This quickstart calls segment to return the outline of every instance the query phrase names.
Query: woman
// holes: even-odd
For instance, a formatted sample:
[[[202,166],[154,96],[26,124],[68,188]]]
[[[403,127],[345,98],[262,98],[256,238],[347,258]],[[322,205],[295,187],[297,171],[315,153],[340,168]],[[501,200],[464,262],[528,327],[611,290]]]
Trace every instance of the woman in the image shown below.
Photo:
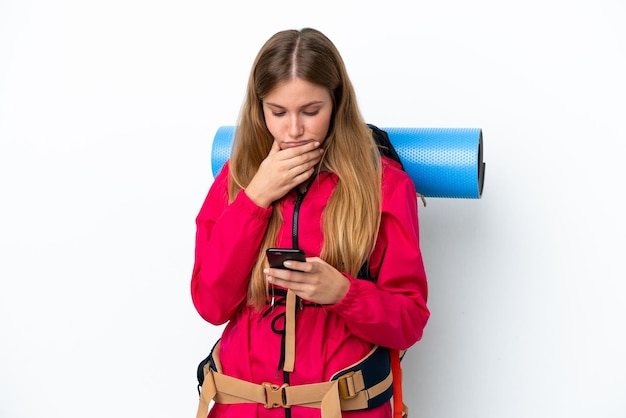
[[[361,115],[342,58],[330,40],[317,30],[309,29],[281,31],[270,38],[260,50],[253,65],[235,136],[231,157],[216,178],[197,217],[196,251],[191,287],[194,305],[202,318],[215,325],[227,323],[211,363],[216,372],[209,372],[212,390],[202,388],[215,403],[210,412],[210,417],[320,417],[320,410],[341,406],[343,416],[364,417],[391,417],[388,395],[380,405],[350,406],[355,393],[342,393],[341,383],[329,384],[335,373],[358,362],[377,346],[403,351],[420,339],[428,317],[426,279],[419,244],[416,192],[411,180],[398,164],[380,155],[379,149]],[[265,250],[271,247],[300,248],[306,253],[306,261],[286,261],[285,269],[268,267]],[[223,379],[257,393],[253,396],[244,394],[244,389],[223,390]],[[325,392],[316,399],[298,399],[298,386],[309,397],[316,389]]]

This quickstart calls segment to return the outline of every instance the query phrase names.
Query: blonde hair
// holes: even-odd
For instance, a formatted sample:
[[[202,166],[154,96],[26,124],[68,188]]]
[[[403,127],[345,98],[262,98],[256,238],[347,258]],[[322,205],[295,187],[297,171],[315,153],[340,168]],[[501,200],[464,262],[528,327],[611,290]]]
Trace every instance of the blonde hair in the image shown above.
[[[263,98],[279,83],[296,77],[328,89],[333,101],[333,109],[328,135],[323,144],[325,151],[323,165],[337,175],[339,181],[322,215],[324,241],[320,257],[340,271],[356,276],[374,247],[380,223],[381,189],[381,176],[380,155],[371,133],[360,113],[353,88],[341,57],[333,43],[325,35],[314,29],[307,28],[300,30],[289,30],[276,33],[261,48],[252,67],[235,137],[230,162],[229,197],[231,202],[241,190],[245,189],[270,151],[273,139],[265,124],[262,106]],[[248,290],[248,304],[261,308],[266,302],[267,286],[263,269],[267,266],[265,250],[275,245],[279,229],[283,221],[278,205],[274,202],[274,208],[251,277]]]

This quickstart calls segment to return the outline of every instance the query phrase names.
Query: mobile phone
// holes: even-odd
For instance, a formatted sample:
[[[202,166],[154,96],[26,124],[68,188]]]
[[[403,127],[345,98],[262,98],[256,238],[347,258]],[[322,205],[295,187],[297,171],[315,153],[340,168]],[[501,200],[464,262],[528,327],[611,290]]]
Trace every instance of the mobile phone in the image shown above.
[[[287,269],[283,264],[286,260],[300,261],[305,262],[306,260],[305,254],[303,250],[299,249],[287,248],[268,248],[266,251],[266,255],[271,268]]]

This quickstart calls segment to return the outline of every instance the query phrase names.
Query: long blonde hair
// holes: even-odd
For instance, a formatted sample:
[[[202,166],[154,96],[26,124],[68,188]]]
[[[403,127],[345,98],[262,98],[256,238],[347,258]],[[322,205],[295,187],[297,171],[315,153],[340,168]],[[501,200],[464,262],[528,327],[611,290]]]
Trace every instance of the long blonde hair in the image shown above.
[[[323,213],[324,241],[320,257],[340,271],[356,276],[364,262],[368,259],[375,243],[380,223],[381,189],[381,172],[379,151],[357,105],[356,96],[339,52],[327,37],[315,29],[307,28],[300,30],[289,30],[276,33],[263,46],[256,57],[250,74],[245,98],[235,135],[230,162],[229,197],[231,202],[241,190],[245,189],[270,151],[273,139],[265,124],[261,100],[279,83],[296,77],[328,89],[333,101],[333,109],[328,135],[323,144],[325,151],[323,166],[336,174],[339,181]],[[248,291],[248,304],[261,308],[266,301],[267,287],[263,269],[266,265],[265,249],[275,245],[278,232],[283,220],[276,201],[259,253],[257,261],[252,271]]]

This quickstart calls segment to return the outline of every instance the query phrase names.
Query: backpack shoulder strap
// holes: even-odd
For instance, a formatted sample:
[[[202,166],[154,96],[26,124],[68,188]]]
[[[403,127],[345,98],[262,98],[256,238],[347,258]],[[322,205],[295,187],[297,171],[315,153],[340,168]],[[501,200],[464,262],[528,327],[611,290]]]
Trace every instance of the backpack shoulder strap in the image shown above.
[[[382,155],[395,161],[399,163],[404,171],[404,168],[400,159],[400,158],[392,144],[386,131],[383,130],[372,124],[366,124],[372,130],[372,134],[374,139],[378,146],[379,150]]]

